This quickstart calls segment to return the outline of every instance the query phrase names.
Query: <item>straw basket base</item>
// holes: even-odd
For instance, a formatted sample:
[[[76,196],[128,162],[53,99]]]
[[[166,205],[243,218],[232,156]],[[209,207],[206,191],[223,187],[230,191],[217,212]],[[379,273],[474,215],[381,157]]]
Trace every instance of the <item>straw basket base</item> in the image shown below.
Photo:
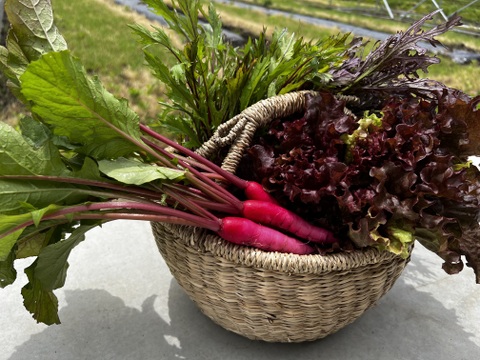
[[[159,249],[173,276],[205,315],[224,328],[251,339],[273,342],[300,342],[317,340],[335,332],[354,321],[379,300],[393,285],[409,261],[392,254],[371,249],[349,253],[324,256],[316,255],[298,255],[267,252],[231,244],[201,229],[166,224],[152,223],[153,232]]]

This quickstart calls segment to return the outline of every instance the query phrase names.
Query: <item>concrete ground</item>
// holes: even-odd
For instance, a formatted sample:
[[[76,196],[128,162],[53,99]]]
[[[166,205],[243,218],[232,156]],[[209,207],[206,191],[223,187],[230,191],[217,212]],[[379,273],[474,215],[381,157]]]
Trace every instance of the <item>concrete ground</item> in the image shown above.
[[[117,221],[89,233],[87,240],[76,248],[71,256],[66,286],[57,292],[60,302],[61,325],[48,327],[34,322],[23,307],[20,290],[25,280],[22,269],[31,261],[18,263],[20,282],[0,291],[0,359],[22,360],[45,359],[86,359],[145,360],[154,359],[243,360],[270,359],[301,360],[319,359],[338,360],[480,360],[480,285],[475,284],[473,274],[469,268],[460,275],[448,276],[441,271],[441,261],[417,244],[411,262],[392,290],[373,308],[365,313],[360,319],[337,333],[319,341],[300,344],[275,344],[252,341],[222,329],[201,313],[172,278],[157,250],[148,223]]]

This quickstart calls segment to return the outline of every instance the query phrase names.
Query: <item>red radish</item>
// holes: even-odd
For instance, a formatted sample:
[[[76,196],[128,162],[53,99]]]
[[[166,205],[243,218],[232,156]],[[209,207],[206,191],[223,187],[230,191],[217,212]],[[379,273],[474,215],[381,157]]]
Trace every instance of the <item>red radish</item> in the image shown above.
[[[222,220],[222,224],[220,230],[216,233],[225,240],[240,245],[250,246],[267,251],[276,251],[303,255],[312,254],[316,249],[298,240],[273,229],[256,223],[250,220],[238,217],[227,217]]]
[[[294,213],[280,206],[272,203],[255,200],[248,200],[243,202],[243,208],[242,215],[246,218],[256,222],[286,231],[302,239],[317,243],[321,243],[325,244],[338,242],[337,240],[331,232],[325,229],[313,225]]]
[[[258,200],[267,202],[275,204],[278,204],[276,200],[264,189],[262,185],[256,182],[252,181],[247,181],[246,184],[245,188],[243,189],[247,199],[254,200]]]

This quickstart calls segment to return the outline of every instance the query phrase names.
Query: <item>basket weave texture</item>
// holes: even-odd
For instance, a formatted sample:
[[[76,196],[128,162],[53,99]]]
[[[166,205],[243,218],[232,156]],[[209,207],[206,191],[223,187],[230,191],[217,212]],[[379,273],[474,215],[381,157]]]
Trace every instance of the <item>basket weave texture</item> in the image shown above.
[[[226,329],[251,339],[273,342],[299,342],[317,340],[337,331],[354,321],[377,302],[391,288],[402,272],[409,260],[387,252],[381,252],[372,248],[328,255],[300,255],[270,252],[232,244],[205,230],[184,226],[152,222],[152,228],[158,248],[173,276],[205,315]],[[230,146],[230,152],[221,166],[234,173],[242,153],[249,144],[256,129],[274,119],[287,116],[302,109],[304,105],[305,92],[298,92],[268,99],[247,109],[217,132],[199,151],[202,155],[207,156],[220,147]]]

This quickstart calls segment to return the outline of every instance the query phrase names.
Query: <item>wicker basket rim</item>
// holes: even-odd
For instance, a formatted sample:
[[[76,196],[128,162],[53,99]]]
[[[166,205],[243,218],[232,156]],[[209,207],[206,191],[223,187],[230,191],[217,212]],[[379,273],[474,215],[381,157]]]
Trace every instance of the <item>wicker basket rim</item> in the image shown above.
[[[234,244],[226,241],[214,234],[203,229],[186,226],[158,223],[151,223],[156,236],[165,236],[164,231],[174,233],[176,237],[184,240],[184,245],[192,247],[197,251],[210,253],[212,256],[225,259],[237,265],[292,274],[306,273],[311,274],[323,274],[330,271],[345,271],[383,262],[388,263],[400,256],[393,253],[376,249],[371,247],[362,249],[322,255],[318,254],[298,255],[289,253],[271,252]]]

